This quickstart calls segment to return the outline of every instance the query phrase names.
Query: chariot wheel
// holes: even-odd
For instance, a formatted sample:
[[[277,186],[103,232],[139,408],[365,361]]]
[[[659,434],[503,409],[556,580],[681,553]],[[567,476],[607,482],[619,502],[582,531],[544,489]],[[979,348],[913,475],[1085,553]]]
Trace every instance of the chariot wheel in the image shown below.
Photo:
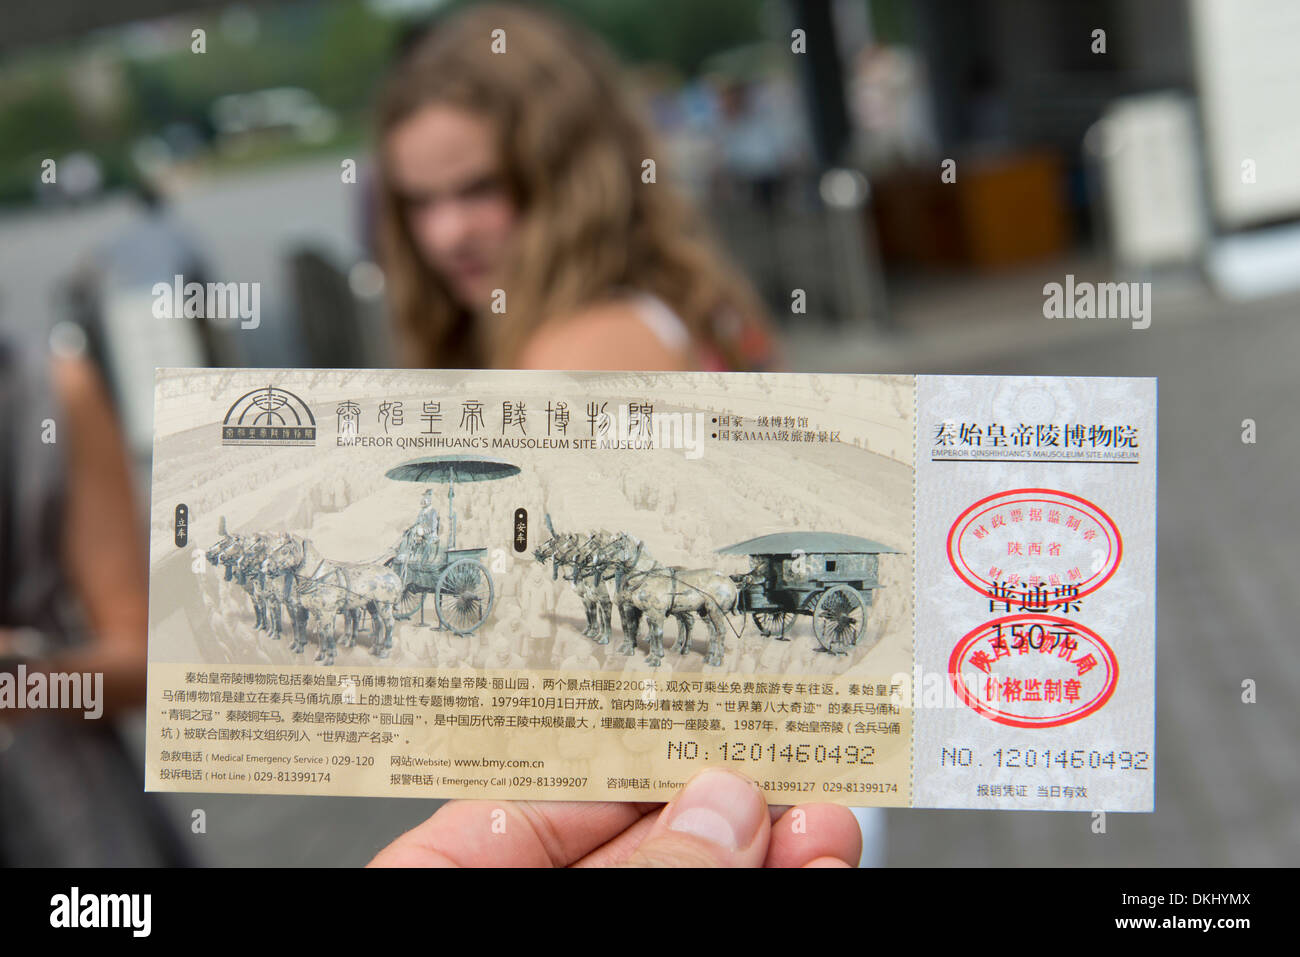
[[[409,584],[404,587],[403,593],[393,605],[393,610],[395,618],[402,620],[410,619],[423,606],[427,592],[413,589]]]
[[[438,617],[444,628],[462,635],[468,634],[480,627],[491,611],[494,601],[494,586],[487,568],[476,559],[464,558],[449,565],[437,579],[435,607]]]
[[[813,614],[813,629],[815,637],[824,650],[844,654],[850,646],[856,645],[865,628],[867,613],[865,602],[857,591],[846,585],[836,585],[823,592],[816,604]]]
[[[777,612],[752,612],[752,618],[761,635],[765,637],[776,636],[783,640],[795,616],[792,612],[779,611]]]

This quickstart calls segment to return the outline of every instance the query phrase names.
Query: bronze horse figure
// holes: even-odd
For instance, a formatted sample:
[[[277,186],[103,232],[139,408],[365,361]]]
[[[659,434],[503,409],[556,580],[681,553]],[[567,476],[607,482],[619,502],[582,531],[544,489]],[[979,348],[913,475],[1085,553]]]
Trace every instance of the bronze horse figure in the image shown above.
[[[598,559],[601,550],[615,539],[616,535],[603,530],[589,533],[585,537],[580,533],[557,534],[548,513],[544,520],[551,537],[536,548],[533,554],[538,562],[552,561],[553,579],[558,579],[560,569],[567,566],[572,569],[566,576],[583,602],[588,623],[582,634],[593,639],[596,644],[608,644],[612,634],[612,600],[608,584],[615,578],[617,570],[613,564]],[[630,631],[634,639],[640,623],[640,611],[632,606],[619,605],[620,623],[625,634]],[[678,623],[679,639],[685,648],[688,644],[692,614],[683,612],[674,615]]]
[[[571,565],[574,572],[567,574],[584,605],[588,624],[581,634],[603,644],[608,641],[608,635],[601,639],[602,627],[601,616],[602,612],[599,592],[594,585],[589,587],[579,579],[579,566],[575,560],[584,545],[581,534],[575,533],[559,534],[555,532],[547,514],[546,523],[552,537],[534,549],[534,557],[540,564],[550,560],[552,564],[553,579],[558,579],[560,569]],[[608,614],[609,601],[607,589],[605,595],[605,613]]]
[[[609,543],[612,536],[607,532],[592,532],[572,549],[567,562],[572,566],[571,582],[588,610],[588,628],[583,634],[593,639],[596,644],[608,644],[612,632],[611,622],[612,600],[606,581],[613,577],[613,571],[592,562],[599,548]]]
[[[256,533],[244,541],[241,554],[236,565],[237,574],[242,580],[251,597],[256,613],[255,630],[264,630],[275,638],[279,637],[280,628],[279,617],[279,601],[274,601],[275,621],[272,617],[273,595],[268,576],[263,567],[271,539],[261,533]]]
[[[715,666],[723,663],[725,616],[736,611],[739,593],[736,583],[727,575],[712,569],[687,569],[662,564],[649,554],[640,540],[621,532],[597,553],[597,561],[609,563],[616,567],[615,588],[620,609],[635,609],[646,620],[649,634],[648,663],[657,667],[663,659],[663,624],[667,616],[695,613],[706,622],[710,632],[706,663]],[[620,653],[629,654],[635,652],[636,632],[625,629],[624,643],[619,649]],[[679,639],[677,650],[683,655],[689,649],[689,632],[685,630]],[[628,622],[628,611],[622,620]]]
[[[259,630],[264,626],[264,608],[259,594],[258,573],[259,558],[255,558],[259,547],[259,535],[236,535],[218,554],[218,559],[225,567],[225,580],[234,582],[247,593],[255,611],[255,628]]]
[[[393,606],[403,592],[402,580],[386,566],[335,561],[324,558],[309,540],[283,535],[266,560],[266,571],[272,575],[283,574],[291,580],[292,601],[305,611],[309,622],[315,622],[319,643],[317,659],[327,665],[334,663],[336,651],[335,617],[342,613],[353,628],[361,614],[368,611],[383,631],[382,640],[376,627],[371,650],[376,657],[387,657],[392,647],[392,634],[395,624]],[[291,649],[301,652],[305,646],[305,633],[296,636]]]
[[[235,581],[236,565],[243,549],[242,536],[228,535],[208,550],[210,555],[209,562],[224,567],[224,581]]]
[[[615,582],[619,567],[613,562],[600,558],[603,549],[615,540],[616,534],[603,531],[592,533],[573,555],[573,581],[580,594],[591,598],[599,607],[597,644],[608,644],[612,634],[611,596],[605,582]],[[618,604],[620,624],[625,636],[631,634],[631,641],[635,643],[642,616],[640,609],[630,604]],[[689,646],[692,618],[692,611],[678,611],[670,613],[677,623],[679,645],[683,654]]]

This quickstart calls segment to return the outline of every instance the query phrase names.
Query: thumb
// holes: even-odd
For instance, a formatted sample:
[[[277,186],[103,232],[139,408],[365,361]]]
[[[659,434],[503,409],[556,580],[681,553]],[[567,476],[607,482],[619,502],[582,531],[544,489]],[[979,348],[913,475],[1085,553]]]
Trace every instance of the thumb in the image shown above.
[[[770,819],[764,795],[748,777],[727,770],[711,769],[698,773],[662,812],[647,836],[626,862],[628,867],[760,867],[765,859],[770,838]]]

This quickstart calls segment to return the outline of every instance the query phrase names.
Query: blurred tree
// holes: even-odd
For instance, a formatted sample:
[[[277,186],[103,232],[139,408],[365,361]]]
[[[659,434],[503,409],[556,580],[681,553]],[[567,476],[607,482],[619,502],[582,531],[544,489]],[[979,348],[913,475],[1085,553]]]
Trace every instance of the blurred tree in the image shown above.
[[[582,23],[603,39],[626,61],[636,63],[655,61],[671,64],[687,75],[695,74],[707,58],[719,51],[765,39],[762,27],[762,15],[765,4],[758,0],[600,0],[543,0],[543,5],[553,7]],[[444,7],[444,11],[471,4],[478,0],[455,0]]]
[[[551,5],[568,12],[604,38],[618,52],[633,62],[656,60],[671,63],[688,75],[696,73],[705,59],[718,51],[764,39],[761,21],[762,4],[751,0],[623,0],[611,4],[607,0],[551,0]]]
[[[65,43],[23,53],[0,64],[0,201],[29,200],[33,157],[58,156],[75,149],[90,149],[101,159],[113,186],[128,174],[131,146],[143,136],[157,135],[175,123],[210,135],[212,103],[223,95],[285,86],[304,87],[343,121],[343,137],[360,136],[378,82],[385,73],[404,23],[363,0],[334,0],[328,3],[299,2],[252,6],[240,23],[254,27],[238,37],[224,28],[220,12],[149,24],[150,38],[163,38],[144,47],[129,40],[138,23],[101,31]],[[543,0],[603,37],[626,62],[666,62],[687,76],[696,73],[709,55],[762,40],[762,0]],[[90,129],[69,89],[69,73],[89,55],[109,57],[121,73],[126,92],[110,131]],[[191,52],[191,30],[204,28],[208,46],[202,55]]]

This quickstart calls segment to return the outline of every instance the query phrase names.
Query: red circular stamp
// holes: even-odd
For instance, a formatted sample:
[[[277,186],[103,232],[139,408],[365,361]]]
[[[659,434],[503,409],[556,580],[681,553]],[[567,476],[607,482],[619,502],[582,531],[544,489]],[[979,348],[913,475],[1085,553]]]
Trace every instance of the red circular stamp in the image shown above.
[[[968,507],[954,522],[947,537],[947,555],[956,574],[973,589],[993,598],[1045,605],[1049,596],[1078,599],[1100,588],[1115,573],[1122,555],[1122,541],[1118,527],[1104,511],[1082,497],[1053,489],[1025,488],[993,494]]]
[[[990,620],[971,631],[958,642],[949,659],[949,676],[959,698],[974,710],[998,723],[1022,728],[1045,728],[1076,722],[1100,709],[1115,691],[1119,666],[1112,648],[1095,632],[1069,619],[1041,614],[1021,614]]]

